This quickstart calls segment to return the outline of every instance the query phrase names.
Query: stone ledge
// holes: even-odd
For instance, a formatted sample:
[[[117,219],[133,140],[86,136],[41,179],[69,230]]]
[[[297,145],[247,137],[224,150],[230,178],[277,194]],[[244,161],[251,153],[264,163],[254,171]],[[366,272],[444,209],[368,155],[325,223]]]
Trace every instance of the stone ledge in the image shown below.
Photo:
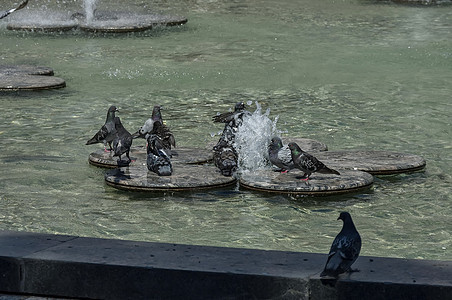
[[[57,297],[103,299],[169,299],[173,298],[194,299],[261,299],[265,298],[284,299],[342,299],[349,298],[388,299],[409,298],[411,294],[417,299],[446,299],[452,295],[452,261],[413,260],[373,257],[360,257],[355,265],[360,271],[339,278],[334,287],[321,283],[319,275],[325,263],[326,255],[309,253],[214,247],[115,240],[9,231],[0,231],[0,293],[39,295]]]

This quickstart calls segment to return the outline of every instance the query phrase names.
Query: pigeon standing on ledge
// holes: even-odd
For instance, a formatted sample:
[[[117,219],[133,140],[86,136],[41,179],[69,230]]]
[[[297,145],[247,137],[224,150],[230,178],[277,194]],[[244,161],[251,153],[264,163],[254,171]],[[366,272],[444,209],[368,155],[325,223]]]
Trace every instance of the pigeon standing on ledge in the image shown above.
[[[0,19],[4,18],[15,11],[19,10],[23,8],[27,5],[29,0],[25,0],[16,8],[10,9],[6,11],[0,11]]]
[[[279,171],[282,173],[286,173],[290,170],[294,168],[294,164],[292,160],[291,152],[288,146],[283,146],[282,140],[276,136],[272,138],[268,148],[269,159],[272,164],[276,166],[281,169],[275,171]]]
[[[106,150],[107,152],[106,145],[108,142],[110,148],[109,151],[111,151],[112,147],[111,142],[115,139],[116,135],[115,120],[115,112],[119,111],[117,110],[116,106],[112,106],[108,109],[107,116],[105,123],[101,128],[94,136],[94,137],[87,141],[86,144],[87,145],[98,143],[103,143],[105,148],[105,152]]]
[[[168,176],[172,175],[172,165],[170,159],[170,157],[165,149],[163,145],[162,140],[158,135],[154,134],[149,134],[147,140],[147,169],[155,173],[160,176]]]
[[[114,140],[113,141],[113,145],[114,155],[112,156],[118,156],[119,158],[118,165],[122,165],[121,155],[125,153],[128,160],[125,164],[128,165],[131,161],[129,154],[133,139],[131,135],[124,127],[121,122],[119,117],[115,117],[115,121],[116,135]]]
[[[169,150],[168,155],[172,158],[171,148],[176,146],[176,144],[174,136],[168,127],[164,124],[161,113],[161,106],[154,106],[151,118],[145,121],[144,125],[136,132],[132,136],[134,139],[139,137],[148,140],[149,135],[155,134],[159,137],[164,148]]]
[[[296,143],[292,142],[288,144],[288,146],[291,152],[292,159],[294,166],[304,172],[303,179],[301,180],[309,180],[310,175],[315,172],[326,174],[330,174],[341,175],[338,171],[331,169],[327,167],[320,161],[315,157],[303,151]]]
[[[358,257],[361,249],[361,238],[352,220],[351,215],[347,212],[341,212],[339,217],[337,218],[343,220],[343,227],[332,243],[326,264],[324,269],[320,276],[323,277],[327,276],[336,277],[341,273],[352,272],[351,267]]]

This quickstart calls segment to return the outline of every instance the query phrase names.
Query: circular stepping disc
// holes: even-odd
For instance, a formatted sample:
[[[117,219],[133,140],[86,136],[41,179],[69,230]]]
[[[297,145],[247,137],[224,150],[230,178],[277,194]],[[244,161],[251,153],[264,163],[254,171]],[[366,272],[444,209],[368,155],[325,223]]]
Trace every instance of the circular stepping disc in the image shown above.
[[[194,165],[173,163],[173,174],[170,176],[159,176],[155,173],[148,170],[146,166],[134,166],[116,169],[109,171],[105,174],[105,180],[107,184],[115,188],[133,191],[185,191],[216,188],[231,185],[235,183],[236,179],[232,177],[226,177],[221,175],[214,166],[208,165]]]
[[[91,23],[85,24],[81,24],[80,27],[81,30],[89,32],[108,33],[118,33],[137,32],[152,29],[152,23],[139,23],[135,20],[130,20],[127,22],[123,21],[119,23],[115,20],[109,20],[107,21],[96,21]]]
[[[309,181],[303,181],[299,179],[303,174],[301,171],[293,170],[288,173],[275,172],[271,170],[258,170],[258,171],[242,174],[240,180],[241,186],[249,189],[268,192],[272,192],[290,194],[315,195],[319,196],[352,192],[369,187],[373,182],[373,176],[366,172],[345,170],[340,170],[341,175],[320,174],[316,173],[312,174]]]
[[[7,29],[11,30],[22,31],[50,32],[60,32],[69,31],[74,29],[78,26],[77,22],[73,21],[59,20],[52,20],[46,21],[40,20],[40,22],[33,23],[29,21],[23,22],[16,22],[7,24]]]
[[[20,74],[12,75],[5,75],[0,73],[0,91],[5,91],[28,90],[38,90],[53,89],[62,88],[66,86],[66,84],[64,80],[60,78],[52,76],[21,75]]]
[[[334,169],[339,168],[339,169],[356,170],[364,171],[376,175],[385,175],[416,171],[425,168],[426,162],[422,157],[411,154],[400,153],[389,151],[329,151],[325,152],[311,153],[326,165]]]
[[[11,75],[19,74],[24,75],[40,75],[53,76],[54,72],[52,68],[40,66],[26,65],[0,65],[0,74]]]
[[[213,156],[212,151],[206,149],[202,149],[188,148],[181,147],[172,150],[173,156],[171,160],[172,163],[191,164],[201,164],[211,161]],[[118,168],[118,157],[113,157],[111,152],[105,152],[102,148],[89,155],[89,163],[96,166],[110,168]],[[130,153],[130,158],[135,161],[130,163],[130,166],[142,165],[146,165],[147,153],[145,147],[136,146],[138,147],[132,147]]]

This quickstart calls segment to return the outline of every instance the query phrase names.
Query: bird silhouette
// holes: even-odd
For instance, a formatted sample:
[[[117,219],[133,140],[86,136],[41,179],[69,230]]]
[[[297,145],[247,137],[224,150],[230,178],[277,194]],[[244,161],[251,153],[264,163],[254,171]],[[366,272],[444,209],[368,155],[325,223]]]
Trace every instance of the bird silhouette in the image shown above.
[[[107,115],[105,123],[99,130],[91,139],[86,142],[86,146],[87,145],[98,143],[103,143],[105,151],[107,151],[106,146],[107,142],[108,143],[110,152],[112,150],[112,146],[111,144],[113,140],[114,140],[116,136],[115,119],[115,112],[119,111],[117,110],[116,106],[110,106],[107,112]]]
[[[358,257],[361,249],[361,238],[352,220],[351,215],[347,212],[341,212],[338,220],[343,220],[343,227],[332,243],[324,270],[320,275],[322,277],[328,276],[335,277],[342,273],[351,271],[351,267]]]
[[[124,163],[127,165],[131,162],[131,158],[130,158],[129,154],[133,139],[131,135],[124,127],[121,122],[119,117],[115,117],[115,121],[116,135],[114,140],[113,141],[113,147],[114,155],[112,156],[118,156],[119,158],[118,165],[120,165],[124,164],[121,159],[121,155],[125,154],[128,160]]]

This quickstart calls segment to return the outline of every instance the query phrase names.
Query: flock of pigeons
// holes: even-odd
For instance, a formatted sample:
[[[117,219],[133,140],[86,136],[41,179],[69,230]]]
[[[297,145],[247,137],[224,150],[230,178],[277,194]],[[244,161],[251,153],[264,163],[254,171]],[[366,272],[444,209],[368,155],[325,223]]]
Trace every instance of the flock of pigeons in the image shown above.
[[[162,119],[161,106],[154,106],[151,116],[137,132],[131,134],[125,129],[120,120],[115,114],[118,110],[115,106],[111,106],[108,110],[105,124],[101,128],[86,144],[104,143],[105,151],[113,152],[113,156],[119,156],[118,165],[122,164],[127,165],[132,161],[129,155],[131,146],[134,138],[144,138],[147,142],[147,169],[161,176],[170,176],[173,171],[171,161],[172,155],[171,148],[176,146],[174,135],[164,123]],[[339,217],[343,222],[343,228],[333,241],[324,270],[320,276],[330,278],[336,278],[339,274],[353,271],[350,266],[357,260],[361,247],[361,238],[348,212],[342,212]],[[223,175],[230,176],[237,168],[238,156],[234,145],[235,135],[245,116],[252,114],[245,110],[244,103],[240,102],[235,105],[234,111],[217,115],[212,118],[214,122],[226,123],[223,132],[218,142],[213,148],[215,164]],[[297,168],[305,172],[301,180],[308,180],[310,175],[315,172],[340,175],[337,171],[330,169],[313,156],[301,150],[297,144],[292,142],[285,147],[279,137],[273,137],[268,148],[269,158],[272,163],[280,169],[276,171],[287,172],[292,169]],[[124,153],[128,160],[124,162],[120,158]]]
[[[115,106],[111,106],[108,110],[105,124],[101,128],[86,144],[104,143],[105,151],[112,151],[114,155],[119,157],[118,165],[122,164],[121,155],[125,154],[127,158],[126,166],[132,161],[129,155],[131,146],[134,138],[143,138],[147,140],[147,168],[160,176],[170,176],[173,171],[171,161],[171,147],[175,147],[175,139],[172,133],[164,123],[162,119],[160,106],[154,106],[152,115],[137,132],[132,135],[125,129],[120,120],[115,114],[118,110]],[[343,227],[332,243],[324,269],[320,276],[337,278],[338,274],[354,271],[351,267],[358,257],[361,249],[361,238],[348,212],[341,212],[339,217],[343,222]],[[225,123],[223,132],[217,144],[213,147],[214,157],[214,162],[224,176],[231,176],[238,168],[238,154],[234,147],[235,135],[243,121],[243,117],[252,114],[245,110],[245,104],[240,102],[235,105],[234,111],[221,114],[212,118],[214,122]],[[303,151],[296,143],[292,142],[285,146],[279,137],[273,137],[268,148],[269,159],[272,164],[278,167],[280,172],[285,173],[295,168],[299,169],[304,172],[301,180],[309,180],[310,175],[315,172],[340,175],[338,171],[326,167],[323,163],[313,156]],[[21,9],[27,5],[29,0],[25,0],[16,8],[0,12],[0,19],[17,10]],[[105,147],[108,143],[109,149]]]
[[[105,151],[110,151],[115,156],[119,157],[118,166],[127,166],[132,161],[130,157],[130,150],[134,138],[144,138],[147,142],[147,169],[161,176],[168,176],[172,175],[173,170],[171,162],[172,155],[171,148],[176,146],[174,135],[164,123],[162,119],[161,110],[161,106],[154,106],[151,118],[149,118],[139,130],[133,134],[127,131],[122,124],[119,117],[116,117],[115,114],[118,110],[116,106],[111,106],[107,112],[107,117],[105,123],[93,137],[86,142],[86,145],[98,143],[103,143],[105,147]],[[121,157],[124,153],[127,158],[126,162],[122,160]],[[106,148],[108,143],[109,149]]]

